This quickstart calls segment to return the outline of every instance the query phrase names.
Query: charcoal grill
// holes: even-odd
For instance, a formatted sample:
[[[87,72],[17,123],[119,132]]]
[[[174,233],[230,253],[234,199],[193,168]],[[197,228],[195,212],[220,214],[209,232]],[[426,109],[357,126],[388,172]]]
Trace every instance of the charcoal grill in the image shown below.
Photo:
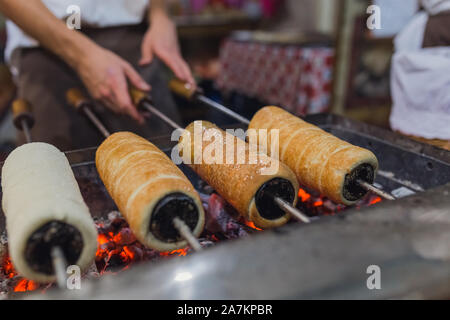
[[[201,252],[152,264],[144,264],[116,275],[108,275],[92,281],[84,280],[82,290],[67,291],[49,290],[46,294],[36,293],[28,297],[38,299],[71,298],[94,299],[112,298],[157,299],[250,299],[347,298],[450,298],[450,152],[410,140],[394,133],[334,115],[311,115],[306,120],[353,144],[370,149],[376,154],[380,162],[380,172],[375,182],[401,199],[380,203],[372,207],[359,209],[351,208],[334,216],[322,217],[310,225],[292,223],[276,230],[266,231],[241,239],[222,243]],[[94,217],[102,217],[116,208],[96,173],[94,159],[95,149],[87,149],[67,153],[83,195]],[[367,289],[368,267],[374,265],[381,268],[381,290]],[[154,144],[169,152],[174,145],[168,136],[151,139]],[[180,166],[196,187],[202,183],[188,167]],[[4,216],[0,214],[0,230],[4,230]],[[180,273],[190,277],[183,277],[179,278]]]

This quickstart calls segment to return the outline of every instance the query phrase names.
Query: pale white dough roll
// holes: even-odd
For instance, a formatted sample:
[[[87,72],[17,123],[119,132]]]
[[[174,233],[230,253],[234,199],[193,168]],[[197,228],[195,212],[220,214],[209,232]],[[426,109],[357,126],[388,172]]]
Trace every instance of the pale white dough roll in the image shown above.
[[[83,270],[90,266],[95,256],[97,245],[97,232],[88,208],[83,199],[69,163],[65,155],[52,145],[41,143],[30,143],[17,148],[7,157],[2,170],[2,185],[3,195],[2,204],[5,215],[10,255],[15,269],[25,278],[40,282],[49,282],[55,280],[49,257],[50,248],[55,243],[59,244],[69,264],[76,264]]]

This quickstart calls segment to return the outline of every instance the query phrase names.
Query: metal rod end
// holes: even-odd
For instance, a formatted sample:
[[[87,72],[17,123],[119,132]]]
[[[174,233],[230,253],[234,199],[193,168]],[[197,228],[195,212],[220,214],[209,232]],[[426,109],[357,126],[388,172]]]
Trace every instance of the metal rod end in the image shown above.
[[[178,230],[180,234],[188,243],[195,251],[200,251],[203,249],[202,248],[198,240],[193,234],[190,229],[186,224],[184,221],[177,217],[176,216],[173,220],[174,227]]]
[[[397,199],[396,198],[390,194],[384,191],[365,181],[359,180],[357,180],[357,183],[362,187],[368,191],[370,191],[379,196],[387,200],[393,201]]]
[[[66,275],[67,263],[62,250],[59,246],[54,246],[56,247],[52,247],[51,252],[52,261],[57,284],[60,289],[64,289],[67,288],[66,280],[67,281]]]
[[[278,197],[275,197],[274,200],[279,207],[284,211],[290,214],[296,219],[304,223],[311,223],[311,219],[299,210],[291,205],[291,204]]]

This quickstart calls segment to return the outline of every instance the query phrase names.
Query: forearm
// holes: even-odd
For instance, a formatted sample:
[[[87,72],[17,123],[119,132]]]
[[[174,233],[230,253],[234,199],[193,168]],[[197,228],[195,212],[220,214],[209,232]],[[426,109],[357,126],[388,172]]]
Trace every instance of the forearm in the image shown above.
[[[35,39],[44,47],[60,57],[73,68],[77,68],[80,59],[89,48],[95,45],[92,41],[79,32],[69,29],[64,22],[55,17],[40,0],[0,0],[0,11],[8,18],[18,25],[22,30]]]

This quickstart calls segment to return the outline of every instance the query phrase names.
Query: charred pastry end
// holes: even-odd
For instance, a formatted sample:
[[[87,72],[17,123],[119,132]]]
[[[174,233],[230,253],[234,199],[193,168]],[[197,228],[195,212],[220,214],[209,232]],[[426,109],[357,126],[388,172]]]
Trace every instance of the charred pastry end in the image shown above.
[[[282,178],[275,178],[263,184],[257,192],[255,198],[255,203],[260,215],[265,219],[270,220],[276,220],[288,214],[282,210],[276,203],[274,200],[277,196],[282,199],[289,203],[293,203],[296,195],[295,188],[289,180]]]
[[[186,223],[190,230],[196,230],[199,222],[200,214],[197,206],[194,200],[186,194],[180,193],[173,193],[166,196],[159,201],[154,208],[150,221],[149,230],[158,240],[169,243],[174,243],[184,240],[177,230],[174,226],[173,222],[175,217],[177,217]]]
[[[51,256],[52,248],[57,246],[61,249],[68,264],[69,265],[74,265],[78,262],[84,247],[84,243],[82,235],[80,231],[72,225],[59,221],[51,221],[38,228],[28,239],[25,250],[25,259],[30,268],[36,272],[51,276],[55,274]]]
[[[362,187],[357,181],[360,180],[373,184],[375,177],[375,168],[371,164],[367,163],[363,163],[353,169],[350,173],[345,176],[345,180],[343,188],[343,195],[346,200],[353,202],[359,200],[367,194],[367,190]]]

